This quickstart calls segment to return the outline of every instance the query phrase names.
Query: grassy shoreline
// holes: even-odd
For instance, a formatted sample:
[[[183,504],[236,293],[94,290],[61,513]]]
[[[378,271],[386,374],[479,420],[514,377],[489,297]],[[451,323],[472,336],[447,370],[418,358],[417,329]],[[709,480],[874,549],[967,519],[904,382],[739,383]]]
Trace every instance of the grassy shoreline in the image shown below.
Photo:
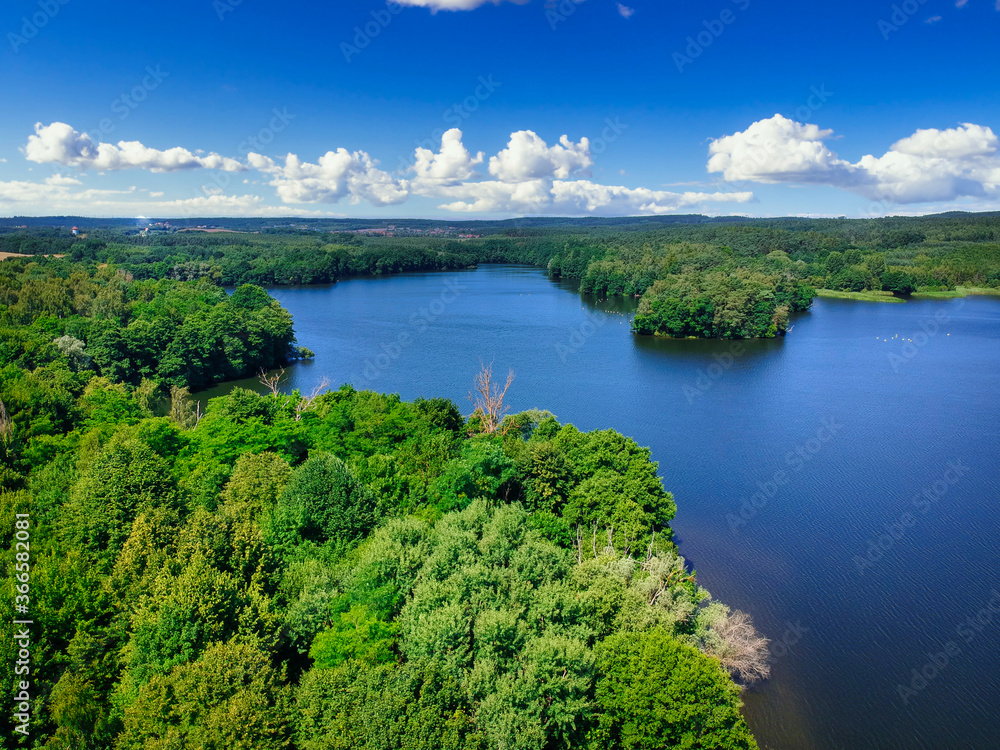
[[[817,297],[841,299],[848,299],[862,301],[900,303],[905,302],[903,298],[895,297],[891,292],[879,291],[852,292],[824,289],[816,289]]]
[[[881,291],[874,291],[852,292],[824,289],[817,289],[816,293],[817,297],[840,299],[848,299],[860,301],[900,303],[906,302],[905,298],[894,296],[891,292]],[[965,287],[959,286],[955,290],[914,292],[909,297],[915,299],[950,299],[971,296],[1000,296],[1000,289],[984,287]]]
[[[956,298],[970,296],[1000,296],[1000,289],[984,287],[965,287],[959,286],[955,290],[941,291],[915,292],[910,296],[915,298],[934,299],[941,299]]]

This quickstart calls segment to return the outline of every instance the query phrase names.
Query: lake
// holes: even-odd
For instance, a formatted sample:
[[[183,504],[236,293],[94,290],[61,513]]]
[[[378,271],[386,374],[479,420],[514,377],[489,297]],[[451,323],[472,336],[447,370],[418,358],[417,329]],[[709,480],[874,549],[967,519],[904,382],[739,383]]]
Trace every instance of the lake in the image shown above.
[[[476,270],[351,280],[333,286],[269,290],[294,316],[298,341],[316,352],[316,359],[290,367],[290,385],[309,392],[325,375],[333,383],[398,393],[405,399],[445,395],[469,413],[468,394],[481,360],[517,374],[508,396],[515,412],[538,406],[583,429],[613,428],[649,447],[680,510],[673,525],[682,554],[696,567],[700,583],[731,606],[747,611],[772,643],[772,678],[744,695],[747,719],[763,749],[1000,748],[995,719],[1000,696],[1000,300],[980,297],[888,304],[818,299],[784,339],[744,342],[655,340],[630,334],[631,300],[608,304],[582,299],[570,285],[554,284],[537,268],[485,265]]]

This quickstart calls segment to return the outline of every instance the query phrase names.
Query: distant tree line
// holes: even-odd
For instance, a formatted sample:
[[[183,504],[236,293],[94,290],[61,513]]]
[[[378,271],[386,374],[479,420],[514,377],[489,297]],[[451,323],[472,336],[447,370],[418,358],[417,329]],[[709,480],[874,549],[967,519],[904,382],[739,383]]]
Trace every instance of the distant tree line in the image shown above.
[[[788,315],[804,309],[817,288],[852,292],[879,291],[905,296],[917,292],[952,291],[959,287],[1000,290],[1000,216],[984,214],[862,220],[814,219],[709,220],[705,217],[673,217],[669,220],[526,220],[482,223],[480,239],[368,236],[346,232],[267,229],[258,233],[151,232],[147,237],[117,228],[89,229],[84,239],[48,228],[0,232],[0,241],[19,252],[66,252],[69,262],[93,269],[107,263],[139,280],[203,280],[223,286],[323,284],[354,276],[465,268],[482,263],[524,263],[546,268],[553,278],[579,280],[581,292],[601,296],[634,296],[642,298],[642,314],[634,329],[641,333],[719,337],[756,337],[782,334]]]

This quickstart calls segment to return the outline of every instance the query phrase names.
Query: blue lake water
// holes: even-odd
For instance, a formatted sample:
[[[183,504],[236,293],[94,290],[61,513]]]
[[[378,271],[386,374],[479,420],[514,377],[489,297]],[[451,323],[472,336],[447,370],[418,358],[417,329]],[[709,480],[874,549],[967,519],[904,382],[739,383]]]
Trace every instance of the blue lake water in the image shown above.
[[[680,510],[673,524],[681,550],[716,597],[751,614],[759,630],[772,639],[772,678],[744,695],[747,719],[763,749],[1000,748],[996,719],[1000,697],[1000,299],[981,298],[884,304],[818,299],[784,339],[751,342],[667,341],[633,336],[628,330],[633,304],[585,301],[568,286],[553,284],[539,268],[485,265],[476,270],[351,280],[333,286],[269,290],[294,316],[299,342],[317,352],[315,360],[290,367],[290,385],[309,392],[326,375],[333,383],[398,393],[405,399],[445,395],[469,413],[468,393],[481,359],[517,376],[508,396],[515,412],[538,406],[585,430],[612,427],[649,447]]]

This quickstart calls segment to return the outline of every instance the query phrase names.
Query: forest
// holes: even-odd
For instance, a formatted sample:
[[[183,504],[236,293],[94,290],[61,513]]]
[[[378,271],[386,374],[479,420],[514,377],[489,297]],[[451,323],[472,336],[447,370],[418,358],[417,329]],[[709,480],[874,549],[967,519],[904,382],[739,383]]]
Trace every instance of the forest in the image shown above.
[[[612,430],[583,433],[542,411],[508,414],[490,366],[474,380],[479,402],[469,417],[444,398],[403,402],[397,397],[343,387],[306,394],[282,390],[280,378],[262,376],[264,394],[238,388],[201,408],[187,392],[216,378],[284,361],[294,340],[289,315],[260,288],[243,284],[229,297],[208,280],[138,280],[122,269],[62,271],[66,263],[4,262],[0,375],[0,608],[11,613],[18,602],[31,622],[29,671],[4,670],[2,688],[8,697],[30,685],[30,734],[19,734],[16,713],[0,717],[5,743],[36,748],[118,749],[523,748],[757,748],[740,712],[740,686],[768,676],[767,644],[745,615],[713,600],[677,552],[669,525],[676,509],[647,450]],[[0,660],[15,665],[23,643],[4,618]]]
[[[0,227],[0,251],[33,256],[11,259],[8,263],[71,264],[95,272],[106,264],[141,281],[200,280],[223,286],[322,284],[353,276],[458,269],[485,263],[524,263],[546,268],[552,277],[579,282],[580,293],[604,297],[627,296],[641,299],[633,331],[674,337],[755,338],[783,335],[793,314],[807,309],[817,294],[899,302],[914,295],[943,296],[1000,292],[1000,214],[949,214],[927,217],[868,219],[753,219],[686,216],[614,219],[525,219],[490,222],[465,222],[458,227],[427,221],[390,222],[349,220],[304,220],[288,224],[248,220],[214,220],[230,231],[141,231],[120,225],[93,226],[78,236],[53,226]],[[42,254],[65,255],[65,259],[37,257]]]

